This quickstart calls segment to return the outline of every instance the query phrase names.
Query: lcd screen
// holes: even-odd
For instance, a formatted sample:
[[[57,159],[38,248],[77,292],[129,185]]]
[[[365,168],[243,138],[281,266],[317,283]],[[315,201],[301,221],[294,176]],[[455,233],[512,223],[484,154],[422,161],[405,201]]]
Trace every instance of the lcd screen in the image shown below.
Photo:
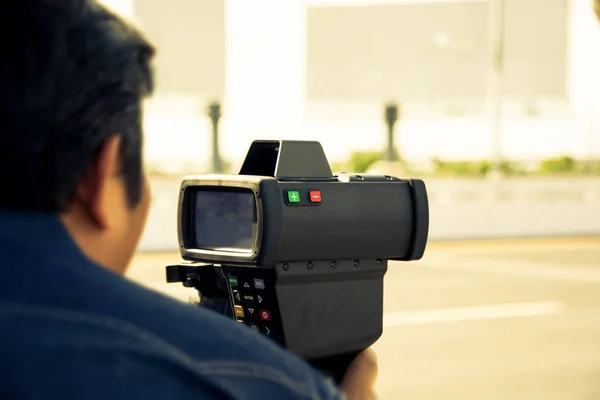
[[[254,193],[250,191],[224,191],[202,190],[195,193],[194,209],[195,231],[195,242],[196,248],[210,250],[250,253],[253,251],[256,228],[256,206]]]

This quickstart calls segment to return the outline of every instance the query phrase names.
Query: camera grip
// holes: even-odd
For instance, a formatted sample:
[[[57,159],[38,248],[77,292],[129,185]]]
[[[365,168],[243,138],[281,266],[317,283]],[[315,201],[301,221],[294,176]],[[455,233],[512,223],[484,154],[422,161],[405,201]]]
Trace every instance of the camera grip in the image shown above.
[[[247,270],[228,267],[223,271],[222,267],[207,266],[198,270],[193,286],[198,290],[201,299],[200,306],[231,318],[240,320],[234,314],[230,294],[231,287],[226,277],[231,272],[235,271],[237,284],[239,277],[240,281],[248,282],[253,281],[258,274],[254,271],[250,274]],[[351,364],[362,351],[353,351],[345,353],[324,357],[308,359],[308,363],[339,385]],[[278,329],[274,325],[270,325],[271,337],[285,346],[277,333]],[[265,274],[260,274],[266,284],[264,288],[273,286],[272,277]],[[261,292],[261,296],[256,296],[261,300],[265,296],[269,297],[269,291]],[[278,308],[274,302],[273,307],[273,316],[278,316]]]

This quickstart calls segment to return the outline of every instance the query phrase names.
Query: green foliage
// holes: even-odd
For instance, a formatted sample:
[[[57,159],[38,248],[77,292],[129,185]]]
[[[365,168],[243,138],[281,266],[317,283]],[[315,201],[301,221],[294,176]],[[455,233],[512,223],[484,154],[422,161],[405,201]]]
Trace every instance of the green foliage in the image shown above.
[[[446,161],[439,159],[433,159],[433,164],[434,174],[442,176],[471,177],[486,177],[492,170],[492,164],[489,160],[469,161]],[[500,169],[503,174],[508,176],[515,175],[523,175],[525,170],[517,163],[509,161],[505,161],[500,164]]]
[[[346,172],[345,169],[346,169],[342,163],[338,162],[332,162],[330,165],[331,169],[333,173],[340,172]]]
[[[568,156],[559,157],[547,159],[541,162],[540,167],[540,172],[547,174],[559,174],[572,173],[576,171],[576,163],[574,159]]]
[[[509,176],[522,175],[526,175],[526,172],[524,167],[520,163],[511,161],[502,161],[500,165],[500,170],[504,175]]]
[[[491,165],[489,161],[445,161],[437,158],[432,160],[435,174],[445,176],[475,177],[483,177],[490,171]]]
[[[479,172],[481,176],[485,176],[492,170],[492,166],[491,162],[487,160],[483,160],[483,161],[478,162],[478,166]]]
[[[564,174],[600,176],[600,160],[578,161],[569,156],[561,156],[547,159],[540,162],[534,170],[526,169],[523,163],[506,160],[501,162],[500,171],[505,176],[510,177],[531,175],[532,176]],[[433,175],[443,177],[480,178],[484,178],[493,171],[493,163],[489,160],[459,161],[448,161],[437,158],[432,160]],[[353,153],[347,162],[332,164],[332,170],[338,172],[342,171],[364,173],[375,163],[383,158],[383,153],[375,151],[360,151]]]
[[[356,152],[352,153],[349,161],[348,170],[352,172],[361,173],[366,172],[370,166],[371,166],[382,158],[382,153],[377,151],[370,151],[368,152]]]

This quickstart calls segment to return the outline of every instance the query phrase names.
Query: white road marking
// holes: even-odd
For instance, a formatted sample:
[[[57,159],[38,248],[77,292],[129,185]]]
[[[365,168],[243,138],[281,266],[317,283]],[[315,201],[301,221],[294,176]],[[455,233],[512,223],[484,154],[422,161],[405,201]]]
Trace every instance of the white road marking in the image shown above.
[[[501,319],[538,316],[556,314],[561,313],[565,308],[561,303],[549,301],[544,302],[501,304],[495,305],[440,309],[432,309],[387,313],[384,316],[384,326],[389,327],[409,325],[416,325],[484,320]]]

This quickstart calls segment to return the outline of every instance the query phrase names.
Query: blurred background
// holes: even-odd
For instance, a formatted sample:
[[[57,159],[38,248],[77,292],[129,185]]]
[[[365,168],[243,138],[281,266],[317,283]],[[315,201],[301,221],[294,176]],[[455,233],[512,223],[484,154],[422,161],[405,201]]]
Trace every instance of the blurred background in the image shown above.
[[[146,154],[155,202],[130,276],[143,284],[184,300],[191,294],[183,288],[165,285],[163,265],[178,260],[176,229],[178,184],[185,173],[237,172],[253,139],[315,139],[321,142],[335,170],[384,173],[425,178],[430,196],[431,218],[430,244],[424,259],[416,263],[392,265],[386,278],[385,333],[376,346],[382,372],[377,386],[381,399],[600,399],[600,72],[600,23],[594,15],[592,0],[169,0],[104,0],[108,5],[137,24],[158,48],[156,61],[157,91],[146,105]]]

